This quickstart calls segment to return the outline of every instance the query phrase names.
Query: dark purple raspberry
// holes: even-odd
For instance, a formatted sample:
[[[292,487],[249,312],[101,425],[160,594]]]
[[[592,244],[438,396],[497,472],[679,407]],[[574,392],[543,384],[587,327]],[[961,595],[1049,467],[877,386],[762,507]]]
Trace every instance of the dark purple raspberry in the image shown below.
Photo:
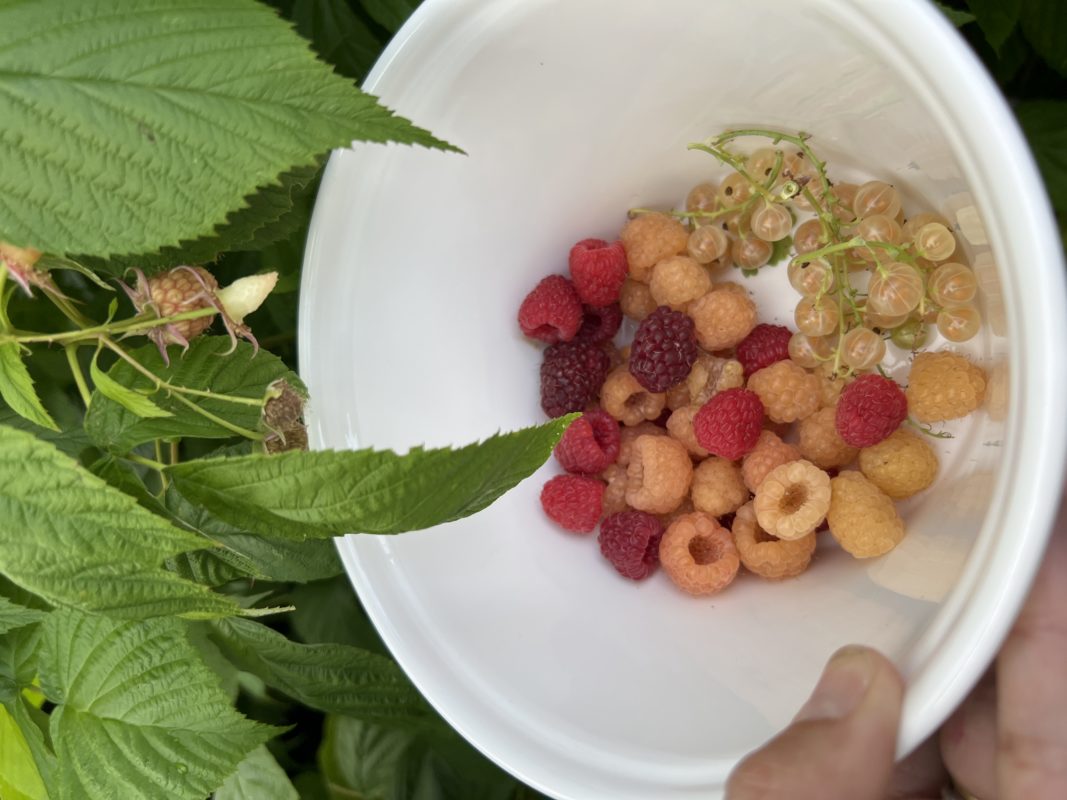
[[[596,399],[606,377],[610,364],[609,355],[597,344],[585,342],[567,342],[548,347],[545,351],[540,373],[541,379],[541,405],[548,417],[557,417],[572,412],[582,411]]]
[[[660,306],[643,320],[637,330],[631,346],[629,366],[630,372],[646,390],[657,393],[666,391],[686,378],[699,352],[692,319],[682,312],[672,310],[666,306]]]
[[[614,303],[608,306],[596,307],[588,305],[583,306],[583,321],[573,341],[584,341],[599,343],[612,340],[621,325],[623,315],[619,303]]]
[[[659,564],[659,545],[664,532],[663,525],[656,516],[642,511],[629,510],[609,515],[601,523],[598,541],[602,553],[621,575],[632,580],[641,580],[649,576]]]
[[[742,365],[744,374],[746,378],[755,372],[779,361],[787,360],[789,356],[788,345],[793,333],[784,326],[761,323],[755,326],[745,339],[740,342],[736,349],[736,358]]]

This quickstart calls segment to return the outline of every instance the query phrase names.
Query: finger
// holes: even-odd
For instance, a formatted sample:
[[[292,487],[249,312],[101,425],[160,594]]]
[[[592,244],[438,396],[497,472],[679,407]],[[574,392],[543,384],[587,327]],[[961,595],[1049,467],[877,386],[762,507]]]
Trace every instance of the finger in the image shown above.
[[[997,692],[992,671],[985,676],[942,728],[940,739],[942,756],[945,764],[953,779],[957,784],[983,800],[998,800],[996,767],[997,747]]]
[[[886,800],[915,800],[915,798],[941,798],[943,787],[948,783],[949,777],[942,758],[936,734],[928,739],[894,767],[886,794]]]
[[[1067,687],[1062,668],[1067,661],[1067,516],[1061,507],[1060,519],[1029,597],[1019,618],[1004,644],[997,661],[998,721],[999,734],[997,764],[999,800],[1029,800],[1033,798],[1067,798]]]
[[[898,672],[885,657],[868,648],[848,647],[836,653],[825,669],[817,687],[790,727],[740,763],[728,780],[726,797],[733,800],[883,800],[892,768],[904,684]]]

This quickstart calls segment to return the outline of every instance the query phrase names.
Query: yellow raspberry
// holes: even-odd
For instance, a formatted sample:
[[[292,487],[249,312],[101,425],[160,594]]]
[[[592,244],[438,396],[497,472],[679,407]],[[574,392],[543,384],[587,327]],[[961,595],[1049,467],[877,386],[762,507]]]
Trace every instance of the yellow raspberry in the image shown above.
[[[624,467],[628,466],[631,456],[633,444],[640,435],[666,435],[667,431],[652,422],[643,421],[635,425],[620,428],[620,443],[619,454],[615,462]]]
[[[709,515],[697,512],[676,518],[665,532],[660,542],[659,551],[660,563],[670,579],[685,592],[698,596],[714,594],[729,585],[735,577],[740,565],[739,557],[731,534]]]
[[[831,534],[847,552],[857,558],[867,558],[881,556],[893,549],[902,539],[905,533],[903,521],[898,514],[892,499],[861,473],[856,471],[844,471],[831,480],[831,499],[827,519]]]
[[[214,276],[202,267],[179,267],[154,275],[147,280],[151,298],[161,317],[169,317],[181,313],[207,307],[206,290],[218,290],[218,284]],[[174,330],[186,339],[191,339],[206,330],[212,323],[214,315],[173,323]],[[199,276],[203,283],[197,280],[193,272]]]
[[[625,499],[628,480],[626,467],[619,464],[611,464],[600,474],[600,478],[607,484],[602,497],[602,516],[606,517],[612,514],[624,511],[628,509]]]
[[[711,288],[711,280],[707,272],[698,262],[687,256],[671,256],[656,263],[652,271],[649,286],[653,298],[659,305],[667,305],[676,310],[683,310],[688,303],[706,294]]]
[[[839,468],[854,460],[859,450],[845,442],[837,431],[835,422],[836,412],[835,407],[824,407],[799,422],[799,451],[803,457],[823,469]]]
[[[732,527],[734,540],[742,565],[752,573],[769,580],[778,580],[798,575],[808,568],[816,546],[817,534],[813,532],[794,540],[781,540],[767,533],[758,525],[753,503],[749,502],[737,510]]]
[[[696,335],[700,346],[709,351],[717,351],[734,347],[744,339],[756,325],[757,313],[755,304],[745,292],[720,287],[711,291],[689,304],[688,313],[694,322]]]
[[[746,387],[758,395],[764,406],[767,417],[773,422],[788,423],[809,416],[819,408],[821,401],[819,379],[789,360],[783,360],[757,371],[750,376]]]
[[[666,391],[666,407],[673,412],[685,406],[692,404],[687,382],[683,381]]]
[[[894,499],[904,499],[924,490],[932,484],[938,471],[939,464],[935,452],[924,438],[903,429],[898,429],[886,439],[875,445],[861,450],[859,454],[859,466],[862,473],[888,496]]]
[[[625,499],[628,505],[635,509],[655,514],[664,514],[675,510],[689,493],[693,472],[692,463],[684,446],[670,437],[645,435],[637,438],[633,443],[630,460],[627,470],[628,485]]]
[[[761,432],[755,448],[743,458],[741,470],[744,482],[749,491],[755,493],[768,473],[778,466],[802,458],[799,450],[793,445],[783,442],[777,434],[769,430],[765,430]]]
[[[733,388],[741,388],[744,384],[743,366],[735,359],[724,359],[701,352],[692,367],[686,381],[686,385],[689,392],[690,404],[702,405],[718,392]]]
[[[838,375],[835,371],[832,362],[823,362],[813,370],[813,374],[818,378],[820,387],[820,399],[822,407],[836,407],[842,391],[847,382],[845,378]]]
[[[986,373],[962,355],[946,351],[918,353],[912,364],[906,394],[910,413],[920,422],[938,422],[964,417],[982,405],[986,388]]]
[[[749,499],[749,493],[742,478],[740,469],[732,461],[719,457],[712,457],[702,462],[695,468],[690,493],[695,509],[716,517],[734,512]]]
[[[709,452],[700,445],[696,438],[693,427],[693,418],[702,406],[695,405],[687,405],[673,411],[667,422],[667,433],[685,446],[690,455],[696,458],[708,458]]]
[[[600,399],[602,407],[613,417],[627,426],[633,426],[645,420],[657,419],[665,406],[666,400],[664,393],[652,393],[647,391],[630,372],[627,365],[621,365],[609,373],[601,389]]]
[[[688,230],[677,220],[662,213],[649,213],[640,215],[628,221],[622,229],[620,239],[626,252],[630,277],[643,283],[649,283],[653,266],[664,258],[686,252],[688,241]]]
[[[755,495],[754,508],[759,525],[767,532],[783,540],[796,540],[814,531],[825,517],[831,501],[831,491],[830,478],[825,472],[806,460],[796,460],[775,468],[764,478]]]
[[[636,321],[642,320],[657,308],[657,304],[647,284],[627,278],[620,291],[620,307],[624,315]]]

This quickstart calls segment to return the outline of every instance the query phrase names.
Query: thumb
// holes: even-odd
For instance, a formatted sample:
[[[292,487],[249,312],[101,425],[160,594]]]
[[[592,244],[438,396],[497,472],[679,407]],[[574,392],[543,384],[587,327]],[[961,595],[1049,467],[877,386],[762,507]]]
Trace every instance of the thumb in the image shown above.
[[[727,783],[727,800],[882,800],[892,771],[904,683],[892,663],[882,655],[868,648],[846,647],[833,655],[811,697],[788,728],[738,765]]]

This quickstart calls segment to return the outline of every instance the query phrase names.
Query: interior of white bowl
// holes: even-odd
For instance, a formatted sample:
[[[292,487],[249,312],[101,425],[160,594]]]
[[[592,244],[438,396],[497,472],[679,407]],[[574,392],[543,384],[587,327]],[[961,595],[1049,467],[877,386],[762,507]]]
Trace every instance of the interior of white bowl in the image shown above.
[[[354,584],[386,643],[433,704],[473,743],[524,780],[559,798],[705,798],[716,795],[735,760],[777,731],[799,707],[831,651],[848,642],[870,643],[892,656],[910,680],[900,747],[905,751],[934,729],[984,669],[1018,606],[1041,552],[1059,490],[1065,426],[1053,403],[1064,394],[1062,371],[1048,371],[1049,343],[1065,340],[1063,270],[1040,182],[1009,112],[962,42],[925,0],[689,0],[623,5],[607,0],[428,0],[388,49],[366,85],[393,107],[467,151],[465,156],[393,146],[362,146],[333,154],[319,196],[308,246],[301,303],[301,371],[311,390],[311,432],[317,447],[447,445],[538,422],[538,348],[520,336],[514,314],[524,294],[545,274],[565,271],[569,245],[583,237],[615,238],[630,206],[674,206],[695,182],[724,174],[710,158],[685,146],[727,128],[753,124],[813,134],[813,145],[842,178],[870,175],[899,185],[913,211],[922,203],[948,216],[980,278],[985,329],[964,347],[992,376],[986,410],[945,427],[955,438],[936,441],[943,469],[937,485],[905,506],[909,535],[891,555],[865,563],[823,546],[808,573],[780,584],[741,579],[719,596],[696,601],[679,593],[662,574],[638,586],[616,576],[591,539],[564,534],[542,517],[537,496],[552,463],[482,514],[432,531],[391,538],[348,536],[339,547]],[[791,323],[792,296],[782,266],[749,281],[765,321]]]

